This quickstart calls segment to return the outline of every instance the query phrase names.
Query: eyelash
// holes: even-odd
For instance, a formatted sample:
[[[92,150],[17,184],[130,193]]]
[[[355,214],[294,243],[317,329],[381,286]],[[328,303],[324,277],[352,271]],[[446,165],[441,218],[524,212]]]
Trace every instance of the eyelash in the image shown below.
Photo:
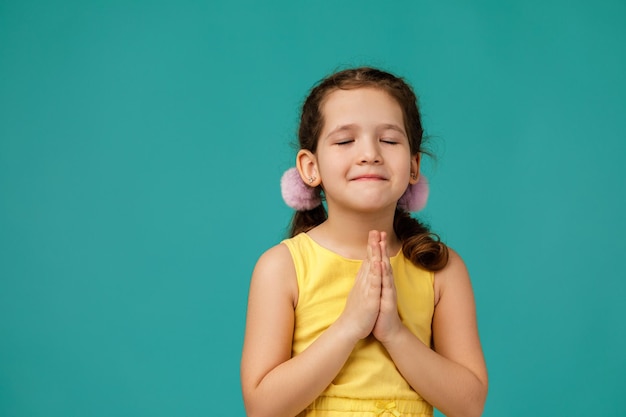
[[[381,142],[388,144],[394,145],[398,144],[398,142],[392,139],[381,139]]]
[[[385,144],[394,145],[398,144],[398,141],[397,141],[393,139],[385,138],[381,138],[380,141]],[[354,139],[346,139],[335,142],[335,144],[340,146],[342,145],[346,145],[350,143],[354,142]]]

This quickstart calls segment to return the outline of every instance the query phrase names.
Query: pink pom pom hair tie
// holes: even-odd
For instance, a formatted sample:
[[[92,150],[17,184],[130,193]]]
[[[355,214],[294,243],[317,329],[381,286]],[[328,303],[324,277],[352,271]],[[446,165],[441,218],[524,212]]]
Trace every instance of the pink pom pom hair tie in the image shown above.
[[[302,179],[296,168],[292,167],[285,172],[281,179],[281,194],[286,204],[290,207],[298,211],[307,211],[317,207],[322,203],[319,191],[316,187],[312,187],[306,184]],[[422,210],[426,205],[429,192],[429,186],[427,178],[421,173],[418,180],[415,184],[410,184],[397,203],[399,208],[408,212],[416,212]],[[315,180],[310,177],[309,182]]]
[[[426,205],[429,193],[429,184],[427,179],[423,174],[419,174],[418,181],[414,184],[410,184],[407,189],[398,201],[398,207],[408,212],[417,212],[422,210]]]
[[[316,188],[305,184],[296,168],[292,167],[285,172],[281,179],[281,194],[286,204],[290,207],[298,211],[308,211],[320,205],[322,201],[319,192]],[[314,179],[310,177],[309,182],[311,183]]]

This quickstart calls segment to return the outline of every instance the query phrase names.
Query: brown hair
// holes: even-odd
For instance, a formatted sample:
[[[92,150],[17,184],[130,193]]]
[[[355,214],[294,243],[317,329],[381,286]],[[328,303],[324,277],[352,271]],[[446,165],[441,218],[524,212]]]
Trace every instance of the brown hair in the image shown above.
[[[328,94],[338,89],[346,90],[364,87],[378,88],[386,92],[397,101],[403,112],[405,126],[412,154],[427,153],[422,147],[424,133],[416,96],[409,84],[401,78],[375,68],[363,67],[339,71],[320,81],[312,90],[302,106],[298,136],[300,149],[305,149],[315,153],[319,137],[324,124],[322,107]],[[448,250],[445,244],[421,222],[400,209],[396,209],[394,221],[394,231],[403,244],[403,254],[416,265],[432,271],[437,271],[446,266],[448,259]],[[290,227],[290,237],[309,230],[326,220],[327,216],[325,206],[321,205],[309,211],[297,211],[293,216]],[[323,193],[319,185],[315,191],[319,194]]]

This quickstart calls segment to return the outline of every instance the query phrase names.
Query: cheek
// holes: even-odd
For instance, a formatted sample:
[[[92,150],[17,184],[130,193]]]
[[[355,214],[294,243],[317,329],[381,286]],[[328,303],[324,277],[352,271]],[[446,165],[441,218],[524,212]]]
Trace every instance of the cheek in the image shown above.
[[[324,153],[317,156],[317,166],[320,174],[338,172],[342,166],[342,162],[340,159],[334,158],[326,153]]]

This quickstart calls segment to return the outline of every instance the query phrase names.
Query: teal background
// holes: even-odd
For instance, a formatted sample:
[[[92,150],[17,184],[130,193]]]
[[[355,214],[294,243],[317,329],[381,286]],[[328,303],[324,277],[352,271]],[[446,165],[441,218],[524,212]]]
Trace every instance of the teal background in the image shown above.
[[[407,78],[419,93],[426,127],[438,162],[426,161],[424,170],[431,180],[431,197],[422,217],[466,260],[474,283],[481,335],[490,374],[490,392],[483,416],[622,416],[626,405],[626,312],[624,160],[626,153],[626,5],[623,1],[331,2],[69,1],[0,1],[0,416],[167,416],[244,415],[239,386],[239,364],[249,277],[258,255],[282,238],[291,213],[280,198],[279,175],[292,164],[298,107],[313,83],[338,67],[366,64],[380,66]]]

